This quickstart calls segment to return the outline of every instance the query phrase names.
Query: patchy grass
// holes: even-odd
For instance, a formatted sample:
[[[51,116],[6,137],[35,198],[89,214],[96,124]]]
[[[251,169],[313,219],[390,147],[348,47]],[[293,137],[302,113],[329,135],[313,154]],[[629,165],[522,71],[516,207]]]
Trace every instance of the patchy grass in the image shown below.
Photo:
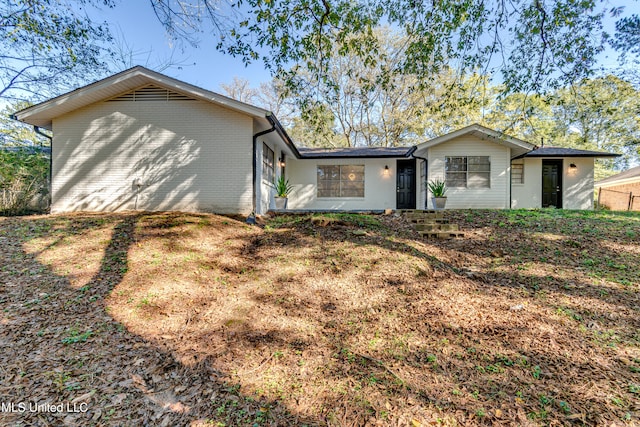
[[[173,213],[81,214],[0,219],[0,290],[3,399],[13,402],[87,403],[88,413],[0,413],[1,424],[134,425],[416,425],[637,425],[640,421],[640,305],[639,296],[640,215],[605,212],[535,211],[449,211],[446,216],[463,227],[467,237],[450,241],[422,241],[402,218],[339,214],[276,216],[259,229],[225,216]]]

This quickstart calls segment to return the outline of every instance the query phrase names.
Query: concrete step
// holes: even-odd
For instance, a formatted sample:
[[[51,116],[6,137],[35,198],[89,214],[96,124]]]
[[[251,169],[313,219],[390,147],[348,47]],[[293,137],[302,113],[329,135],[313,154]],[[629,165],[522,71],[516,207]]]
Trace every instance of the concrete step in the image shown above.
[[[400,214],[415,213],[421,214],[419,213],[432,213],[439,212],[441,211],[430,209],[401,209],[396,211]]]
[[[431,212],[433,213],[415,213],[405,214],[405,217],[410,221],[414,222],[428,220],[434,220],[443,219],[444,217],[443,213],[435,212]]]
[[[399,210],[398,212],[404,216],[409,221],[413,223],[416,230],[422,237],[444,239],[459,238],[464,237],[464,233],[460,231],[458,224],[450,224],[449,220],[444,218],[444,211],[440,210]]]
[[[460,238],[464,237],[464,233],[457,231],[437,232],[419,231],[419,234],[423,237],[430,238],[447,239],[456,238]]]
[[[417,225],[422,224],[448,224],[451,222],[447,219],[446,219],[440,218],[442,219],[417,219],[413,221],[410,221]]]
[[[416,224],[415,227],[417,231],[422,232],[420,231],[429,232],[440,232],[459,231],[459,227],[458,224],[451,224],[445,223],[447,224],[437,223],[428,223],[426,224]]]

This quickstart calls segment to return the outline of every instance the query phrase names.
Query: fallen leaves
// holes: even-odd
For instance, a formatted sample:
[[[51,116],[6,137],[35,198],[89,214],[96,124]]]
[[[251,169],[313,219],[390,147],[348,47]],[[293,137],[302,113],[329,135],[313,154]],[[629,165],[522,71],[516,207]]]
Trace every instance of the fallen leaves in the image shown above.
[[[333,220],[284,217],[259,229],[225,217],[174,213],[141,213],[10,218],[0,222],[3,249],[0,253],[0,343],[3,349],[0,377],[3,396],[20,401],[87,403],[89,412],[63,415],[37,414],[42,423],[78,425],[212,425],[414,425],[568,424],[605,425],[637,422],[638,373],[640,369],[638,276],[637,255],[638,218],[624,215],[611,224],[594,215],[572,221],[575,214],[465,211],[447,213],[465,228],[464,240],[423,242],[400,216],[341,216]],[[1,413],[0,424],[37,423],[36,416]]]

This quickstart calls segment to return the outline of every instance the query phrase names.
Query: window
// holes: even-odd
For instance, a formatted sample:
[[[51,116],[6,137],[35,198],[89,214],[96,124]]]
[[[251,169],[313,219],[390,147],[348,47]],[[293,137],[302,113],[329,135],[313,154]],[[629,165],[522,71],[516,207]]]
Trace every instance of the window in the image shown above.
[[[512,163],[511,168],[511,183],[514,184],[524,184],[524,165],[523,161],[520,161]]]
[[[317,167],[317,197],[364,197],[364,165],[323,165]]]
[[[490,160],[489,156],[462,156],[458,157],[446,157],[445,172],[446,185],[453,188],[457,187],[468,188],[490,188]]]
[[[262,157],[263,159],[263,178],[271,183],[275,183],[274,162],[275,157],[274,152],[270,147],[263,143]]]

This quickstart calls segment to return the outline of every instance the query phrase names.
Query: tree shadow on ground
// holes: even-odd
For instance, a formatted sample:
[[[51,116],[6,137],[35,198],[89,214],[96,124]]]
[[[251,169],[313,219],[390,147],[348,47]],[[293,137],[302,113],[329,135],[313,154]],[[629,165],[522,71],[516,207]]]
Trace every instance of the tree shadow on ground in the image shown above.
[[[7,219],[0,224],[3,249],[1,256],[0,287],[0,305],[3,311],[0,341],[2,348],[2,401],[15,404],[15,412],[0,412],[1,424],[53,425],[202,425],[216,423],[220,425],[300,425],[317,423],[289,411],[282,403],[246,396],[238,384],[230,381],[227,373],[218,371],[206,359],[195,363],[175,354],[169,346],[147,340],[130,332],[120,323],[113,319],[105,302],[112,290],[121,282],[129,267],[128,252],[136,242],[136,227],[143,213],[134,213],[113,217],[76,215],[69,221],[54,217]],[[110,222],[115,222],[98,270],[81,289],[73,288],[66,277],[56,274],[37,259],[37,254],[26,252],[23,245],[36,236],[55,235],[49,247],[59,245],[66,238],[79,237]],[[32,412],[36,405],[65,405],[62,411],[53,412],[41,406],[42,412]]]
[[[568,286],[587,284],[559,281],[534,289],[533,276],[520,271],[465,274],[469,259],[464,247],[448,248],[417,241],[393,228],[363,228],[351,224],[321,227],[306,222],[280,230],[239,232],[247,226],[233,220],[207,215],[146,213],[115,216],[101,224],[87,215],[59,225],[62,236],[54,235],[55,225],[38,230],[47,220],[27,220],[12,231],[16,246],[3,256],[6,265],[2,304],[13,316],[3,319],[2,343],[14,344],[9,357],[23,362],[11,364],[3,383],[20,399],[88,401],[93,413],[67,415],[70,423],[83,424],[95,415],[96,423],[184,425],[199,419],[235,425],[265,424],[408,425],[417,420],[469,425],[559,423],[608,424],[622,420],[634,405],[628,388],[634,372],[611,344],[623,345],[608,336],[599,341],[580,330],[580,324],[559,311],[558,301],[542,298],[554,291],[572,298],[581,296]],[[57,247],[72,247],[64,235],[84,235],[106,224],[112,224],[95,273],[73,287],[66,275],[46,269],[19,233],[50,234]],[[138,279],[159,290],[162,281],[177,287],[189,280],[193,295],[146,301],[150,288],[129,294]],[[167,259],[143,265],[137,257],[137,248],[148,245]],[[119,306],[129,306],[137,315],[135,322],[114,311]],[[172,331],[165,331],[169,318],[180,322]],[[51,424],[62,418],[41,414],[28,417],[43,416]],[[608,398],[613,393],[620,399],[617,408]],[[18,414],[5,415],[10,422],[20,419]],[[510,309],[524,300],[524,309]],[[144,276],[132,275],[134,265]],[[581,316],[587,313],[566,305]],[[218,240],[206,239],[219,232]]]
[[[352,243],[351,247],[372,245],[389,249],[385,256],[397,251],[432,263],[438,268],[421,282],[392,275],[373,277],[365,272],[358,277],[361,284],[372,289],[395,289],[403,298],[388,294],[358,309],[345,306],[331,287],[315,297],[301,297],[294,287],[301,278],[294,276],[255,298],[259,303],[285,310],[287,318],[303,320],[312,317],[325,324],[322,334],[313,338],[335,353],[324,374],[328,378],[353,381],[355,391],[372,381],[389,391],[400,388],[402,396],[418,405],[446,408],[459,414],[458,421],[482,424],[500,421],[502,415],[511,420],[549,422],[552,416],[557,420],[576,420],[597,424],[632,418],[634,394],[637,389],[637,367],[629,359],[630,354],[638,354],[638,296],[626,288],[594,285],[585,277],[567,279],[553,274],[562,263],[554,258],[548,264],[553,272],[545,277],[520,271],[495,271],[491,265],[478,265],[480,270],[468,275],[469,249],[484,253],[502,246],[488,240],[450,248],[440,241],[437,251],[391,237],[365,239],[348,227],[331,229],[304,226],[267,237],[269,244],[251,242],[255,258],[264,262],[270,253],[265,249],[274,243],[291,256],[305,247],[323,246],[324,253],[316,252],[307,257],[323,268],[316,273],[333,275],[338,280],[349,274],[349,266],[355,262],[349,253],[332,253],[333,243]],[[422,337],[422,344],[400,350],[395,354],[381,354],[374,348],[361,345],[362,335],[375,339],[376,335],[362,331],[375,326],[386,313],[395,315],[402,326],[395,331],[402,338],[403,333]],[[361,423],[382,412],[378,402],[358,403],[357,398],[345,401],[329,395],[320,406],[330,407],[338,402],[352,407],[345,412]],[[547,243],[531,241],[527,243],[533,254],[546,254],[550,249]],[[612,257],[620,254],[604,245],[598,251]],[[432,383],[419,381],[421,370],[428,372]],[[455,396],[472,394],[473,400],[451,397],[452,389]],[[258,267],[267,272],[271,264],[258,262]],[[616,393],[621,397],[609,398],[606,393]],[[593,388],[585,388],[585,382],[592,383]],[[340,412],[334,412],[331,416],[340,418]],[[364,411],[353,409],[364,405]]]

